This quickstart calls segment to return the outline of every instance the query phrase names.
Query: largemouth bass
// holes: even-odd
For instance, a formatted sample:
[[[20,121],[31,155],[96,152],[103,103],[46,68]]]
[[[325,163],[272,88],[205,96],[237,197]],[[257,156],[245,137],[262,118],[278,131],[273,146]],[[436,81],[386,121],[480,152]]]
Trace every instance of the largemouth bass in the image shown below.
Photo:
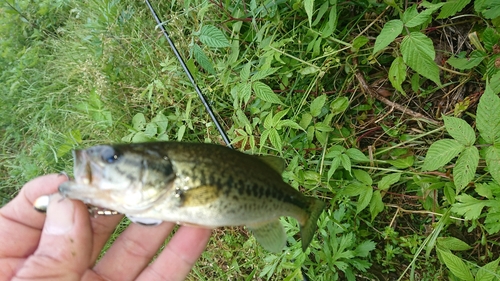
[[[303,250],[306,250],[314,235],[318,218],[326,204],[322,200],[305,196],[282,180],[281,174],[284,169],[284,160],[273,156],[253,156],[220,145],[197,143],[165,142],[152,142],[120,145],[101,145],[74,151],[74,180],[65,182],[59,186],[59,191],[63,196],[79,200],[95,206],[116,211],[126,215],[134,222],[149,224],[155,224],[167,221],[213,228],[225,226],[239,226],[244,225],[251,230],[258,242],[267,250],[278,253],[286,243],[286,234],[279,220],[280,216],[291,216],[299,222]]]

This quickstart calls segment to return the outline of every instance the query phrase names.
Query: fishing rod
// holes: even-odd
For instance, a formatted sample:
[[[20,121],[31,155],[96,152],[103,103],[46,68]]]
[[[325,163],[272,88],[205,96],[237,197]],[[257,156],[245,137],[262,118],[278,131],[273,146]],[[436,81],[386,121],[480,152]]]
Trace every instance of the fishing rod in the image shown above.
[[[176,47],[165,28],[164,29],[163,23],[150,3],[149,0],[145,0],[145,1],[157,23],[157,28],[158,26],[167,40],[171,48],[181,65],[187,75],[204,106],[218,130],[224,141],[229,148],[233,148],[229,139],[225,131],[220,124],[211,107],[194,79],[194,78]]]

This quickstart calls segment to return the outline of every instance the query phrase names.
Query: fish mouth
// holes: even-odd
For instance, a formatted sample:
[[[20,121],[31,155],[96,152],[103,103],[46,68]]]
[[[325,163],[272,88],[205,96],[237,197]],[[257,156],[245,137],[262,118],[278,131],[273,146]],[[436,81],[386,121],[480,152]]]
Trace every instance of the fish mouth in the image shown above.
[[[92,175],[91,162],[84,150],[74,150],[73,152],[74,164],[74,170],[75,182],[78,183],[86,185],[91,185],[93,181]]]

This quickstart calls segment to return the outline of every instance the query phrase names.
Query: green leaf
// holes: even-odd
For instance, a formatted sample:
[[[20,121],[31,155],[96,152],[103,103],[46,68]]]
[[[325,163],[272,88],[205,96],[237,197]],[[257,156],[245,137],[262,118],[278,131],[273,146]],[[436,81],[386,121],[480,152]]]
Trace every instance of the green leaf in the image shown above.
[[[310,111],[312,116],[315,117],[319,116],[324,105],[325,105],[326,99],[327,98],[326,95],[321,95],[313,100],[311,103],[310,107]]]
[[[467,220],[473,220],[478,219],[481,214],[483,208],[488,205],[488,202],[486,201],[479,200],[467,194],[462,194],[456,196],[457,203],[453,204],[451,210],[453,212],[463,216]]]
[[[373,190],[371,186],[365,186],[362,192],[360,193],[357,205],[357,209],[356,213],[358,214],[366,208],[369,204],[372,198]]]
[[[488,170],[493,178],[494,178],[496,182],[500,183],[500,147],[491,146],[486,149],[485,158],[486,163],[488,168]]]
[[[369,208],[371,216],[371,220],[373,221],[376,216],[381,212],[383,211],[385,206],[382,200],[382,198],[380,190],[376,190],[373,194],[371,199]]]
[[[369,158],[365,155],[358,149],[354,148],[350,148],[345,151],[345,154],[351,159],[358,162],[368,162],[369,160]]]
[[[432,144],[427,152],[422,169],[423,170],[429,170],[427,171],[435,170],[443,166],[449,162],[461,152],[465,149],[465,146],[453,139],[445,139],[436,141]]]
[[[486,91],[481,97],[478,106],[477,110],[476,123],[477,128],[482,138],[488,143],[492,144],[500,141],[500,97],[494,94],[490,91]]]
[[[444,3],[435,4],[431,4],[429,3],[427,4],[428,8],[420,13],[417,12],[417,7],[418,6],[414,5],[405,11],[402,18],[403,22],[406,27],[414,27],[422,24],[429,20],[431,17],[432,13],[440,7],[444,5]]]
[[[480,268],[476,274],[476,276],[475,280],[478,281],[490,281],[494,279],[497,275],[496,273],[500,259],[500,258],[497,259],[487,264]]]
[[[228,40],[225,36],[223,32],[216,27],[212,25],[205,25],[201,28],[199,38],[202,43],[209,47],[216,48],[230,47],[230,44]]]
[[[387,160],[388,163],[399,169],[405,169],[409,167],[413,166],[414,162],[414,156],[409,156],[405,158],[400,158],[393,160]]]
[[[263,83],[259,81],[256,81],[252,83],[252,88],[256,96],[262,100],[265,101],[272,103],[283,104],[279,98],[273,91],[270,87]]]
[[[327,174],[328,180],[328,182],[333,175],[337,169],[339,167],[341,163],[341,159],[337,157],[338,158],[333,158],[328,172]]]
[[[474,178],[475,174],[479,161],[479,154],[478,149],[474,146],[469,146],[471,147],[466,147],[464,151],[462,151],[456,162],[454,169],[453,167],[453,172],[454,182],[457,189],[457,193],[458,193],[471,182]]]
[[[403,22],[400,20],[390,20],[385,24],[377,37],[375,42],[374,47],[372,54],[374,54],[378,52],[386,47],[396,39],[401,33],[403,29]]]
[[[490,187],[488,183],[476,183],[475,186],[475,190],[478,194],[479,196],[484,197],[488,199],[492,199],[493,198],[493,194],[491,186]]]
[[[280,136],[278,132],[275,128],[271,128],[270,130],[269,137],[271,144],[279,151],[283,150],[282,149],[282,141]]]
[[[398,56],[392,63],[390,68],[389,71],[389,75],[388,77],[393,87],[404,95],[407,96],[402,87],[402,84],[406,78],[406,65],[404,62],[403,58]]]
[[[344,169],[350,173],[351,175],[351,162],[349,157],[345,154],[342,154],[338,157],[341,159],[341,163]]]
[[[251,60],[250,62],[249,60],[243,67],[240,72],[240,78],[242,81],[246,81],[248,80],[250,76],[250,72],[252,64]]]
[[[496,18],[500,16],[500,10],[499,5],[500,7],[500,1],[496,0],[492,1],[490,0],[478,0],[474,1],[474,8],[476,12],[481,13],[482,13],[484,17],[488,19],[492,19]]]
[[[401,50],[404,62],[419,74],[431,80],[437,84],[441,85],[439,77],[439,69],[437,65],[434,61],[435,56],[435,52],[432,40],[422,33],[418,32],[412,32],[403,38],[401,45]]]
[[[362,257],[368,257],[369,253],[376,248],[376,243],[370,240],[366,240],[359,244],[358,245],[354,251],[355,252],[355,256]]]
[[[475,133],[472,127],[464,120],[459,118],[453,117],[443,116],[445,127],[449,134],[456,140],[465,146],[469,146],[474,144],[476,139]]]
[[[446,251],[444,251],[438,248],[439,249],[437,249],[446,266],[453,274],[454,275],[460,279],[466,281],[474,281],[474,278],[467,265],[462,261],[463,260],[450,252]]]
[[[359,181],[367,185],[369,185],[371,186],[373,182],[371,177],[370,176],[366,171],[357,169],[355,169],[351,172],[353,172],[355,178]]]
[[[258,71],[251,77],[251,81],[253,82],[254,81],[260,80],[275,73],[278,69],[279,71],[279,67],[275,68],[270,68],[262,69]]]
[[[390,188],[391,186],[399,181],[401,176],[401,173],[395,173],[384,176],[378,183],[378,188],[381,190],[386,190]]]
[[[437,240],[437,245],[445,249],[453,251],[464,251],[473,248],[463,241],[457,238],[453,237],[438,237]]]
[[[437,19],[442,19],[447,18],[454,15],[458,12],[462,10],[466,5],[470,3],[471,0],[448,0],[443,6],[440,13],[437,17]]]
[[[304,0],[304,8],[306,12],[308,19],[309,25],[311,28],[312,22],[312,18],[314,6],[314,0]]]
[[[363,36],[357,36],[353,41],[351,45],[355,52],[359,51],[361,47],[363,47],[367,42],[368,44],[369,40],[367,37]]]
[[[281,120],[276,124],[276,128],[279,130],[283,127],[289,127],[295,129],[304,131],[304,130],[300,125],[295,122],[291,120]]]
[[[453,67],[462,70],[466,70],[471,69],[475,67],[481,63],[487,56],[484,52],[477,50],[473,50],[470,55],[470,58],[462,58],[450,57],[447,61],[447,63],[451,65]]]
[[[204,69],[211,74],[214,75],[216,74],[215,69],[213,68],[211,60],[207,57],[201,48],[201,47],[194,43],[193,48],[193,54],[195,59],[203,69]]]
[[[132,125],[135,130],[140,131],[144,130],[146,125],[146,121],[145,117],[143,113],[137,113],[132,119]]]
[[[339,97],[334,100],[330,105],[331,114],[336,115],[345,111],[349,105],[349,100],[348,98],[343,96],[344,97]]]

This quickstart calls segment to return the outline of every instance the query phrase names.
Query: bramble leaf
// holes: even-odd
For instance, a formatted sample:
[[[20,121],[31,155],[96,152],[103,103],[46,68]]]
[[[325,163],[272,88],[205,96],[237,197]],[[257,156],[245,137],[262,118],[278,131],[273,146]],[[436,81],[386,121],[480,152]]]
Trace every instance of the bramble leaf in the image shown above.
[[[500,183],[500,147],[496,146],[491,146],[486,149],[485,158],[486,163],[488,168],[488,170],[493,178],[499,183]]]
[[[310,107],[310,111],[312,116],[315,117],[319,116],[324,105],[325,105],[326,99],[326,95],[321,95],[313,100],[311,103]]]
[[[427,152],[422,169],[425,170],[435,170],[443,166],[449,162],[455,157],[462,151],[464,150],[465,146],[453,139],[443,139],[437,141],[432,144]]]
[[[391,186],[392,185],[398,182],[401,176],[401,173],[394,173],[384,176],[378,183],[378,188],[381,190],[386,190],[390,188]]]
[[[474,280],[481,281],[490,281],[494,279],[497,275],[496,274],[500,258],[497,259],[481,267],[476,274],[476,279]]]
[[[205,45],[209,47],[216,48],[228,47],[231,45],[230,44],[223,32],[216,27],[212,25],[205,25],[201,28],[199,38],[201,42]]]
[[[310,27],[312,23],[312,18],[314,6],[314,0],[304,0],[304,8],[306,12],[308,18],[309,24]]]
[[[474,145],[476,137],[473,129],[465,120],[455,117],[443,116],[445,127],[449,134],[456,140],[466,146]]]
[[[369,208],[371,216],[371,220],[373,221],[376,216],[381,212],[383,211],[385,206],[382,200],[381,192],[380,190],[376,190],[373,194],[371,199]]]
[[[467,265],[462,261],[463,260],[452,253],[448,251],[440,250],[442,249],[437,248],[438,251],[443,260],[443,261],[448,269],[457,277],[461,280],[468,281],[474,281],[474,278]]]
[[[374,54],[388,46],[391,43],[400,35],[403,29],[403,22],[400,20],[391,20],[386,23],[385,24],[377,37],[375,42],[373,51],[372,53]]]
[[[437,239],[437,245],[445,249],[455,251],[464,251],[473,248],[463,241],[457,238],[453,237],[440,237],[438,238]]]
[[[447,18],[454,15],[458,12],[462,10],[466,5],[470,3],[471,0],[449,0],[442,6],[440,14],[437,17],[437,19],[442,19]]]
[[[273,91],[269,86],[259,81],[256,81],[252,83],[252,88],[256,96],[261,99],[268,102],[272,103],[283,104],[279,98]]]
[[[477,110],[476,123],[477,128],[482,138],[488,143],[492,144],[500,141],[500,97],[492,93],[487,85],[487,89],[480,99]]]
[[[419,74],[431,80],[440,86],[439,69],[434,60],[435,56],[435,52],[432,40],[422,33],[418,32],[412,32],[403,38],[401,45],[401,50],[404,62]]]
[[[478,149],[474,146],[469,146],[471,147],[466,147],[464,151],[462,151],[456,162],[454,169],[453,167],[453,172],[454,182],[457,189],[457,193],[458,193],[471,182],[474,178],[475,174],[479,161],[479,154]]]
[[[403,81],[406,79],[406,66],[404,62],[403,58],[398,56],[392,63],[390,68],[388,77],[393,87],[404,95],[406,96],[406,94],[403,89],[402,86]]]
[[[193,55],[195,59],[203,69],[204,69],[211,74],[214,75],[216,74],[215,69],[213,68],[211,60],[207,57],[201,48],[201,47],[194,43],[193,48]]]

